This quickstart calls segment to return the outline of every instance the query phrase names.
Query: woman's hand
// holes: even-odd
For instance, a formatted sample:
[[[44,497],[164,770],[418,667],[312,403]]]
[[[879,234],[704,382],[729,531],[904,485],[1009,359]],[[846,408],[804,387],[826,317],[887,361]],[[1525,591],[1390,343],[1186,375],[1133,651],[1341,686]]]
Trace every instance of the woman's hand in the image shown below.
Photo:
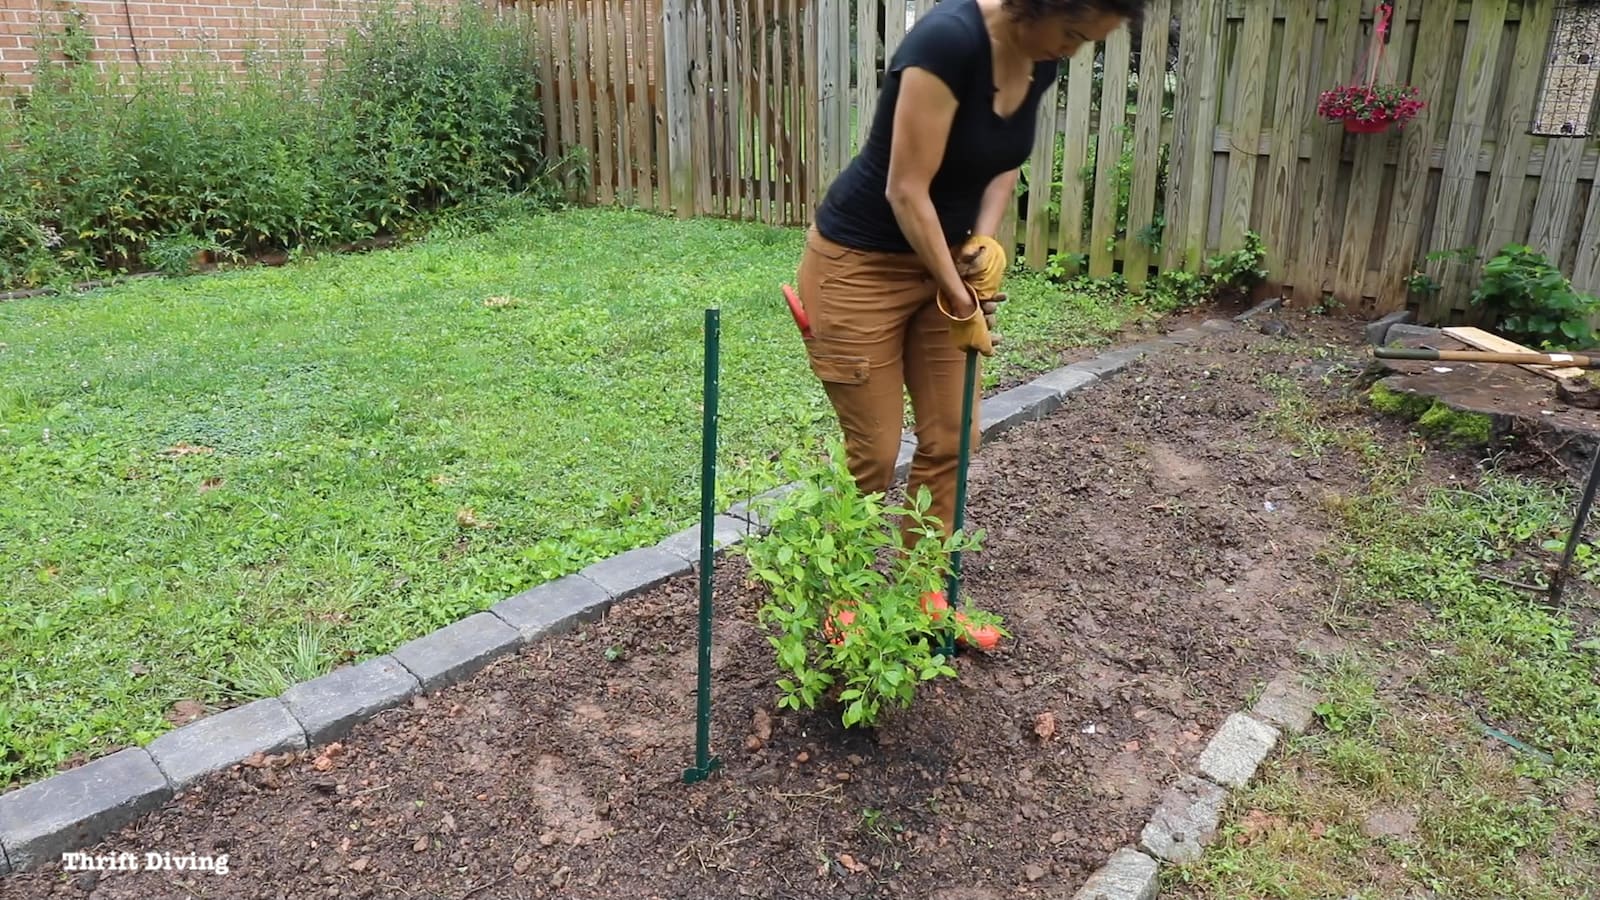
[[[956,254],[957,270],[965,283],[978,286],[976,294],[988,327],[992,331],[995,327],[995,316],[998,304],[1006,300],[1006,295],[999,289],[1007,263],[1003,249],[989,239],[974,236]]]

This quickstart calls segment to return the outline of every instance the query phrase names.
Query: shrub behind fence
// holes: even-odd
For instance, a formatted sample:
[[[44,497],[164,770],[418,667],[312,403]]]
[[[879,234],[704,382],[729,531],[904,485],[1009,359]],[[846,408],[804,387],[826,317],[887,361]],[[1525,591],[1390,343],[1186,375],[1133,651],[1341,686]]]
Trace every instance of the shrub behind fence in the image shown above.
[[[397,234],[441,211],[513,194],[527,194],[540,204],[553,196],[538,99],[539,69],[530,36],[521,25],[468,6],[446,21],[428,8],[402,19],[380,12],[366,18],[322,64],[289,53],[247,63],[242,73],[219,79],[207,63],[180,63],[136,73],[125,82],[101,74],[64,46],[60,62],[38,67],[31,92],[14,94],[0,118],[0,143],[12,149],[0,159],[0,282],[9,288],[129,270],[181,270],[199,254],[225,256],[265,254]]]

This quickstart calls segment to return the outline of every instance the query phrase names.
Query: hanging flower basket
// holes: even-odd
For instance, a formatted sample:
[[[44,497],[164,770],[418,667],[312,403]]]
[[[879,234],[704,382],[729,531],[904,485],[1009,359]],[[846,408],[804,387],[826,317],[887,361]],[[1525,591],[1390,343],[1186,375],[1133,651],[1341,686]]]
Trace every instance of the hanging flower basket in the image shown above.
[[[1391,124],[1387,121],[1365,121],[1347,118],[1342,121],[1345,132],[1361,134],[1379,133],[1388,129]]]
[[[1330,120],[1343,122],[1346,131],[1354,133],[1375,133],[1385,131],[1391,126],[1402,127],[1425,107],[1417,87],[1406,85],[1384,85],[1350,84],[1340,86],[1325,92],[1320,96],[1317,109],[1318,115]]]

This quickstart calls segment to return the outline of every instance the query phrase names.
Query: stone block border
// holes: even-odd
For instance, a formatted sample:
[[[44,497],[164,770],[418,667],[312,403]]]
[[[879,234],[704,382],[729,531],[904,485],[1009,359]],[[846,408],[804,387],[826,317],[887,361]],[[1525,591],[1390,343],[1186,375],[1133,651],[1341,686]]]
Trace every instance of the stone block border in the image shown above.
[[[614,604],[696,569],[698,562],[698,524],[655,545],[626,551],[565,577],[536,586],[380,656],[288,688],[280,697],[267,698],[186,724],[159,737],[147,747],[128,748],[0,796],[0,875],[31,869],[87,847],[160,806],[207,775],[230,768],[255,755],[302,750],[342,737],[357,725],[420,694],[447,687],[529,644],[600,618]],[[1227,331],[1271,305],[1271,301],[1233,320],[1214,320],[1064,366],[983,401],[980,428],[984,444],[1019,425],[1045,417],[1059,408],[1068,396],[1120,372],[1147,355],[1195,342],[1210,334]],[[759,509],[762,501],[783,496],[797,486],[790,483],[730,507],[715,523],[716,554],[764,528]],[[1095,883],[1108,886],[1138,881],[1148,869],[1150,890],[1154,891],[1155,862],[1144,851],[1128,848],[1112,859],[1117,869]],[[917,445],[909,433],[903,438],[896,474],[905,477]],[[1105,893],[1102,898],[1151,897],[1155,894]]]
[[[1217,836],[1222,812],[1231,791],[1245,788],[1285,732],[1300,733],[1312,723],[1318,698],[1302,684],[1298,672],[1286,671],[1278,674],[1249,709],[1231,714],[1217,730],[1197,760],[1198,773],[1184,773],[1168,788],[1141,833],[1138,845],[1119,849],[1076,893],[1072,900],[1153,900],[1158,896],[1160,867],[1164,864],[1182,864],[1197,861]]]

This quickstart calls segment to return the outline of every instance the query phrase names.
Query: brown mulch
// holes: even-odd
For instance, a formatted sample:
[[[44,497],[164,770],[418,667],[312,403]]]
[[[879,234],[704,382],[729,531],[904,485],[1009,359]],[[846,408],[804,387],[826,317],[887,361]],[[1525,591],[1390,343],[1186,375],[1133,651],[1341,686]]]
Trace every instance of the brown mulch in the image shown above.
[[[1298,456],[1263,417],[1276,403],[1261,376],[1278,372],[1316,391],[1338,390],[1342,371],[1307,352],[1309,336],[1360,368],[1359,325],[1288,317],[1303,340],[1287,341],[1245,328],[1161,355],[1071,397],[1063,409],[986,447],[973,464],[968,524],[988,530],[984,550],[966,557],[966,591],[1005,618],[1016,637],[995,654],[959,657],[960,680],[937,682],[874,734],[843,731],[827,712],[776,712],[772,651],[753,619],[763,593],[747,584],[737,558],[718,566],[713,741],[723,767],[702,784],[684,785],[681,773],[693,763],[696,581],[689,576],[619,605],[604,622],[535,644],[460,684],[363,724],[331,754],[323,748],[221,773],[92,851],[229,854],[228,876],[169,872],[63,873],[57,867],[0,879],[2,897],[472,898],[835,897],[999,898],[1069,896],[1112,850],[1134,841],[1166,784],[1191,765],[1220,721],[1296,655],[1297,642],[1317,630],[1333,577],[1315,558],[1327,539],[1323,495],[1360,488],[1351,461]]]

